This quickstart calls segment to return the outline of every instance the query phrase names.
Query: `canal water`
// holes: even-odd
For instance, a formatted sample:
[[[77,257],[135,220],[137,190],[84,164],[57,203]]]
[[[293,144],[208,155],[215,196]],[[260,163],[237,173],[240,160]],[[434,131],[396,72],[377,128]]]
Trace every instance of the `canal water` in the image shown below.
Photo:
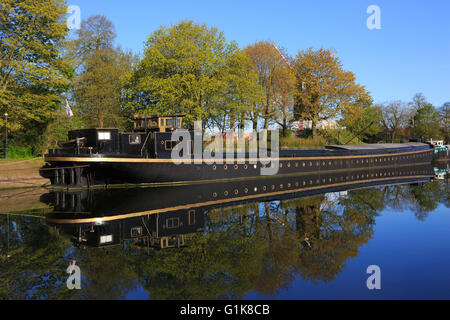
[[[293,180],[261,181],[252,186],[248,182],[170,187],[84,190],[72,191],[27,190],[0,192],[0,201],[9,205],[0,215],[0,299],[322,299],[450,299],[450,206],[448,174],[437,170],[433,177],[423,170],[378,176],[343,173],[332,176],[302,177]]]

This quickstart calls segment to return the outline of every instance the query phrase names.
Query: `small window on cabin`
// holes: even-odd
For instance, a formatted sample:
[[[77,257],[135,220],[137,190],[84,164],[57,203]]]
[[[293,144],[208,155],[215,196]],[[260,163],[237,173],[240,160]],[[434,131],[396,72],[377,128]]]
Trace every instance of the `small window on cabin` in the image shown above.
[[[129,138],[129,144],[140,144],[141,142],[141,136],[139,135],[130,135]]]
[[[132,227],[130,233],[131,233],[131,237],[137,237],[142,236],[143,232],[142,227]]]
[[[111,140],[111,134],[108,130],[107,132],[98,132],[98,140]]]
[[[168,218],[166,221],[166,228],[178,228],[180,224],[179,218]]]
[[[189,210],[188,213],[188,224],[190,225],[194,225],[195,223],[195,210]]]
[[[164,119],[160,119],[160,125],[161,127],[164,126]]]
[[[181,141],[166,140],[165,143],[165,150],[172,150],[176,149],[176,147],[180,142]]]
[[[172,127],[174,126],[174,122],[173,119],[166,119],[166,123],[165,121],[167,127]]]
[[[158,121],[152,120],[151,122],[151,126],[157,127],[156,126],[158,125],[157,122]]]
[[[176,118],[176,127],[179,128],[181,127],[181,119],[180,118]]]

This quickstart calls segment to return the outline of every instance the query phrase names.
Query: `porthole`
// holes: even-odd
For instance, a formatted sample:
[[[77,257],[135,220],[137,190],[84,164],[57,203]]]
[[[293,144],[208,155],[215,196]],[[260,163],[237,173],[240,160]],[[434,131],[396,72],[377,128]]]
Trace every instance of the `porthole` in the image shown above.
[[[280,189],[283,189],[284,185],[282,184],[280,184]]]
[[[248,188],[244,188],[244,193],[247,194],[248,192]]]
[[[248,169],[248,165],[246,163],[244,166],[245,171],[246,170]]]
[[[257,192],[258,190],[258,188],[256,186],[254,189],[254,192]]]
[[[217,193],[215,192],[213,192],[213,197],[216,198],[217,197]]]
[[[216,165],[213,165],[212,168],[214,171],[217,169]]]
[[[266,191],[267,187],[265,186],[263,186],[263,191]]]
[[[229,168],[227,167],[229,166],[225,165],[223,166],[224,170],[227,170]]]
[[[238,165],[234,165],[234,169],[237,170],[238,170]]]
[[[290,162],[288,162],[287,165],[288,168],[292,167],[291,166]]]
[[[237,189],[235,189],[234,192],[235,195],[239,195],[237,194],[239,193]]]
[[[273,190],[275,190],[275,185],[272,185],[271,188]]]
[[[283,163],[281,161],[279,167],[282,168],[283,167]]]
[[[228,196],[229,192],[228,194],[228,191],[225,190],[224,193],[225,196]]]

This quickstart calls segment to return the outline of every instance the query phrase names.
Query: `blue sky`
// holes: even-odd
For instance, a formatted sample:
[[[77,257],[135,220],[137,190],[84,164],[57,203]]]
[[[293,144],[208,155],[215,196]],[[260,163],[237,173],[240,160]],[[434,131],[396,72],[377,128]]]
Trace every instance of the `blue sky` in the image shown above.
[[[239,1],[235,0],[219,1],[181,1],[169,0],[165,1],[141,0],[116,1],[96,0],[67,0],[69,5],[79,5],[82,19],[97,14],[103,14],[116,25],[117,41],[123,48],[142,53],[144,43],[150,34],[162,25],[169,26],[183,20],[190,20],[216,27],[223,31],[228,41],[235,40],[241,48],[260,40],[274,41],[278,46],[285,47],[290,54],[294,55],[300,50],[315,47],[334,48],[345,69],[354,72],[359,83],[366,86],[376,103],[394,100],[410,101],[415,93],[422,92],[429,101],[438,107],[450,100],[450,0],[412,1],[382,1],[378,0],[364,1],[327,1],[323,0],[309,1],[273,1],[257,0]],[[370,15],[366,11],[370,5],[377,5],[381,11],[381,29],[369,30],[365,24]]]

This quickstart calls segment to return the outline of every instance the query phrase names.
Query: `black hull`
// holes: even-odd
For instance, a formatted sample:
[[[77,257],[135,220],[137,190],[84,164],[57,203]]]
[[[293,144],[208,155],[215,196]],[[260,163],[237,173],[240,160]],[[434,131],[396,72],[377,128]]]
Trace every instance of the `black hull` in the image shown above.
[[[178,165],[173,163],[171,159],[159,159],[129,158],[117,156],[99,157],[77,157],[66,155],[68,156],[50,157],[46,158],[48,165],[41,169],[41,175],[51,180],[52,187],[61,187],[66,188],[138,184],[190,183],[214,181],[243,180],[263,177],[262,170],[265,165],[261,163],[260,159],[245,159],[240,163],[208,164],[204,162],[194,162]],[[432,162],[434,153],[433,149],[423,147],[419,149],[408,149],[408,151],[383,153],[377,150],[363,154],[356,152],[343,152],[331,151],[313,154],[309,153],[284,155],[279,157],[279,166],[276,176],[297,175],[302,175],[314,172],[323,172],[339,170],[352,171],[364,169],[369,170],[376,170],[380,168],[388,168],[406,165],[413,165]]]

